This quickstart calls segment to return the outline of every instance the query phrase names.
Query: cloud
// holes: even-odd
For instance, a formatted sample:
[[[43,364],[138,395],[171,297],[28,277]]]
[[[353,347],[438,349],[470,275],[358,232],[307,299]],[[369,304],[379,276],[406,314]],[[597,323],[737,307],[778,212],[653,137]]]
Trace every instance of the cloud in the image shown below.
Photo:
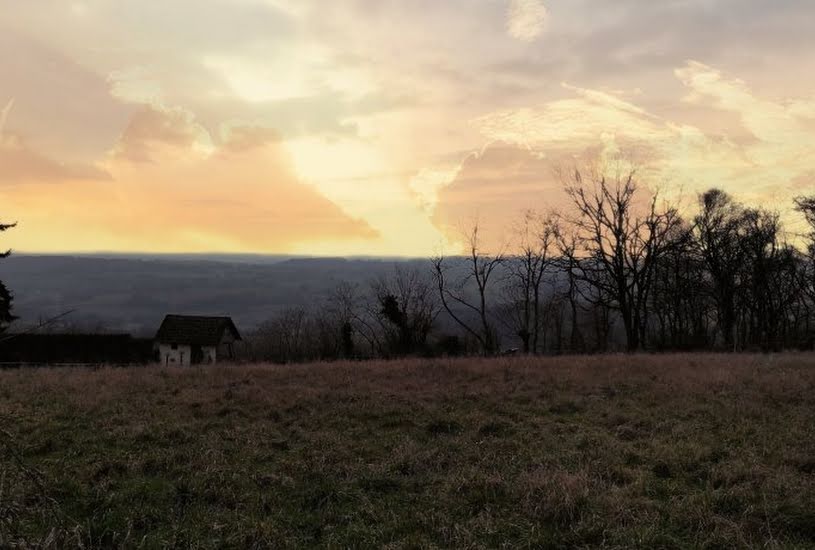
[[[555,211],[562,209],[568,201],[556,172],[557,167],[570,158],[561,156],[547,156],[518,144],[495,142],[466,158],[452,181],[438,192],[436,205],[432,217],[435,224],[453,240],[461,236],[461,231],[476,217],[483,228],[488,247],[500,246],[510,228],[524,210]]]
[[[117,70],[110,73],[107,79],[110,85],[110,92],[112,96],[121,100],[126,103],[143,104],[159,103],[165,100],[164,94],[161,85],[146,67],[140,66]]]
[[[51,45],[31,36],[7,28],[0,14],[0,51],[13,53],[0,56],[0,97],[14,97],[13,116],[6,121],[5,130],[24,135],[31,146],[49,156],[77,163],[89,163],[104,153],[129,115],[131,108],[110,95],[110,87],[106,79]]]
[[[137,163],[153,162],[156,156],[169,149],[177,152],[198,151],[205,154],[211,151],[213,146],[208,132],[196,122],[192,113],[180,108],[169,108],[153,105],[144,105],[133,115],[119,139],[113,151],[114,158]]]
[[[541,0],[511,0],[507,10],[507,32],[514,38],[524,42],[532,42],[541,36],[544,32],[549,19],[549,12]]]
[[[455,224],[476,214],[503,227],[527,207],[545,208],[564,204],[562,191],[553,170],[580,164],[581,152],[594,149],[593,156],[609,161],[622,155],[640,165],[643,182],[676,200],[684,200],[711,186],[724,187],[749,204],[776,209],[789,215],[792,198],[812,183],[812,161],[815,156],[815,118],[815,99],[804,98],[773,100],[759,97],[747,83],[704,64],[692,60],[674,72],[684,91],[684,102],[708,109],[708,125],[719,130],[718,134],[678,120],[661,117],[627,99],[602,91],[565,86],[571,97],[545,103],[537,107],[495,111],[471,122],[491,145],[467,159],[456,176],[437,192],[434,222],[448,234],[456,229]],[[750,139],[730,140],[729,133],[750,134]],[[730,116],[735,115],[738,128],[734,128]]]
[[[302,181],[294,172],[289,155],[271,130],[257,127],[231,127],[217,143],[190,113],[178,108],[146,107],[136,112],[104,165],[116,181],[102,185],[88,178],[78,178],[62,185],[43,188],[42,181],[0,190],[3,204],[25,223],[18,236],[28,250],[98,250],[292,252],[302,252],[313,243],[367,242],[379,236],[365,221],[351,217],[312,186]]]
[[[204,248],[210,243],[228,243],[227,250],[268,251],[292,250],[309,242],[375,239],[378,235],[366,222],[351,217],[312,186],[303,182],[294,174],[288,154],[278,142],[256,141],[250,145],[246,139],[228,142],[204,159],[192,162],[183,159],[173,162],[164,158],[156,169],[114,172],[130,190],[135,202],[144,206],[168,239],[175,240],[179,249]],[[145,186],[145,178],[151,179]]]
[[[590,149],[604,151],[607,156],[625,155],[634,156],[643,161],[654,161],[663,156],[665,143],[680,141],[682,130],[679,125],[673,125],[630,102],[606,92],[581,88],[564,84],[562,88],[572,95],[568,98],[549,102],[537,107],[501,110],[473,119],[472,124],[489,142],[498,141],[534,150],[545,156],[556,158],[573,158],[581,155]]]
[[[266,127],[254,125],[252,126],[238,125],[229,127],[224,130],[223,144],[222,146],[225,150],[236,153],[248,151],[271,144],[278,144],[282,141],[279,134],[276,130]]]
[[[0,113],[0,185],[10,185],[34,182],[57,182],[75,180],[110,180],[110,175],[95,166],[78,163],[66,163],[55,160],[33,149],[18,135],[4,132],[14,102],[12,98]]]
[[[424,169],[410,179],[409,188],[422,208],[432,216],[439,201],[439,194],[441,190],[447,188],[451,182],[456,179],[462,168],[462,163],[457,164],[447,164],[431,168]]]
[[[32,149],[20,137],[13,135],[0,136],[0,184],[4,185],[29,183],[34,182],[45,183],[85,180],[111,180],[110,175],[96,166],[77,163],[63,163],[48,157]]]
[[[224,128],[216,140],[186,109],[145,104],[136,110],[103,163],[106,172],[94,167],[57,162],[33,150],[16,135],[0,135],[0,182],[25,184],[0,188],[0,201],[25,222],[17,236],[22,248],[30,250],[108,250],[304,252],[314,243],[371,242],[380,236],[365,221],[352,217],[295,174],[290,158],[276,132],[267,127],[234,124]],[[62,185],[43,185],[58,181]]]
[[[30,155],[24,164],[51,181],[76,182],[52,175],[95,166],[98,161],[121,181],[95,192],[116,205],[112,192],[132,198],[133,204],[152,203],[131,189],[150,189],[160,200],[156,216],[184,218],[169,207],[214,192],[208,200],[228,205],[248,195],[269,203],[249,173],[217,179],[194,171],[195,166],[217,168],[227,155],[266,167],[280,150],[280,171],[294,159],[294,179],[337,206],[347,219],[363,219],[383,234],[377,239],[358,238],[353,246],[326,244],[322,251],[430,253],[440,238],[438,228],[467,208],[451,205],[476,178],[475,150],[481,171],[510,161],[511,153],[483,152],[484,145],[498,142],[552,162],[589,148],[609,154],[632,149],[653,166],[652,179],[690,190],[721,183],[748,200],[783,201],[793,180],[804,186],[815,121],[814,78],[801,68],[815,63],[815,39],[810,27],[815,8],[812,1],[720,0],[643,1],[397,0],[178,0],[171,3],[82,1],[83,10],[71,10],[73,2],[0,0],[0,49],[15,54],[0,57],[0,108],[14,96],[13,116],[5,125],[17,141],[5,145],[6,154]],[[240,247],[245,242],[267,243],[223,229]],[[55,210],[67,199],[48,186]],[[118,226],[110,238],[132,242]],[[498,182],[472,196],[493,196]],[[92,217],[90,212],[78,211],[77,225]],[[458,178],[465,157],[470,176]],[[75,200],[89,200],[91,183]],[[169,241],[178,244],[179,234],[168,228]],[[686,64],[685,59],[702,59],[706,64]],[[264,181],[276,181],[271,168]]]
[[[721,71],[707,65],[694,61],[689,61],[685,66],[676,70],[675,74],[683,83],[688,91],[683,100],[692,104],[708,104],[720,110],[736,113],[744,126],[760,142],[767,144],[778,144],[792,148],[807,144],[808,138],[815,129],[813,117],[815,113],[815,98],[774,101],[757,97],[743,80],[726,76]]]
[[[701,63],[691,61],[675,72],[687,89],[684,101],[694,104],[710,105],[718,110],[735,114],[745,130],[751,134],[753,139],[742,144],[736,145],[710,139],[706,144],[706,152],[718,155],[718,165],[712,165],[722,171],[722,180],[732,187],[741,191],[753,200],[763,200],[768,205],[786,209],[797,181],[813,170],[811,160],[815,155],[815,144],[811,138],[815,133],[815,120],[811,115],[815,110],[815,98],[794,98],[770,99],[757,95],[745,81],[728,76],[721,71]],[[704,170],[700,164],[697,169]]]

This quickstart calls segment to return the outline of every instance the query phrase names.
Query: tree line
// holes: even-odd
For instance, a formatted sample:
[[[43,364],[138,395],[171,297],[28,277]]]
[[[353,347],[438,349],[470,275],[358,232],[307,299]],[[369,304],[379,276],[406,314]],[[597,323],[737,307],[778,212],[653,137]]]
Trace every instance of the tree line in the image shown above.
[[[513,229],[514,245],[488,250],[478,222],[466,231],[466,255],[432,257],[427,271],[395,267],[392,275],[364,285],[340,284],[329,300],[312,308],[291,308],[263,325],[251,338],[246,352],[251,358],[286,362],[321,359],[515,353],[536,354],[711,350],[722,351],[777,351],[785,349],[812,349],[815,342],[815,196],[795,199],[795,206],[809,225],[807,235],[789,235],[777,211],[747,206],[715,187],[697,196],[697,205],[688,216],[640,183],[636,169],[581,169],[562,177],[571,207],[562,212],[526,212]]]
[[[418,356],[515,353],[538,354],[711,350],[722,351],[777,351],[787,349],[812,349],[815,344],[815,195],[795,198],[795,207],[806,222],[806,234],[789,234],[778,212],[741,203],[723,190],[714,188],[698,195],[696,207],[685,213],[640,182],[637,170],[585,168],[561,176],[571,207],[559,212],[526,211],[512,228],[512,245],[486,248],[482,227],[474,222],[465,233],[466,255],[432,257],[426,270],[395,264],[393,272],[362,285],[340,283],[326,301],[284,310],[249,334],[243,353],[246,359],[285,362]],[[13,321],[11,292],[0,281],[0,330]],[[15,226],[0,224],[0,233]]]

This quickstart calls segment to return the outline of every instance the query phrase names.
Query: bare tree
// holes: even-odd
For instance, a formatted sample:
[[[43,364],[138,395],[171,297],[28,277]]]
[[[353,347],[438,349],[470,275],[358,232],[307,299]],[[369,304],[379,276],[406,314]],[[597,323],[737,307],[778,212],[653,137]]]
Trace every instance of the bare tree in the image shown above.
[[[448,258],[442,255],[431,259],[433,272],[442,306],[447,313],[463,330],[477,341],[484,355],[492,355],[497,351],[498,343],[497,333],[493,325],[489,304],[489,291],[496,278],[496,270],[506,262],[503,250],[493,254],[484,253],[481,249],[479,237],[479,225],[476,221],[466,236],[468,248],[468,257]]]
[[[807,242],[806,244],[805,253],[812,264],[815,265],[815,195],[808,197],[799,197],[794,200],[796,210],[802,213],[808,226]],[[815,278],[810,283],[811,286],[815,286]]]
[[[567,232],[563,226],[564,224],[558,224],[556,236],[559,253],[558,266],[561,274],[566,276],[565,288],[561,293],[564,299],[569,305],[570,328],[569,345],[569,351],[575,353],[584,350],[585,342],[579,324],[579,312],[581,299],[593,306],[596,311],[603,306],[601,296],[595,292],[593,296],[586,296],[586,289],[581,289],[579,276],[581,272],[581,262],[577,255],[578,249],[578,236],[573,232]],[[598,348],[600,338],[598,333]]]
[[[375,313],[376,309],[370,302],[369,297],[364,294],[357,285],[342,282],[335,289],[329,301],[328,308],[329,313],[335,318],[338,331],[341,337],[344,354],[347,358],[354,354],[356,347],[353,336],[358,335],[363,339],[368,348],[368,355],[375,356],[381,355],[383,349],[381,324]]]
[[[299,362],[314,358],[314,347],[311,343],[312,330],[310,317],[305,309],[301,307],[286,308],[273,318],[259,326],[257,330],[249,339],[250,353],[257,359],[269,360],[282,363]]]
[[[750,294],[744,301],[746,313],[750,316],[748,330],[751,343],[765,351],[779,351],[782,347],[781,334],[785,329],[791,308],[800,289],[796,288],[795,282],[799,267],[795,249],[784,241],[779,213],[760,209],[750,209],[745,212],[745,231],[742,241],[747,256],[749,267],[745,274],[745,289]]]
[[[432,281],[417,269],[405,269],[396,264],[392,277],[380,277],[371,284],[379,309],[378,314],[386,323],[385,329],[389,352],[396,355],[409,355],[421,351],[426,345],[435,320],[439,312],[438,300]]]
[[[654,287],[651,293],[650,308],[656,320],[651,327],[659,350],[684,350],[704,348],[709,344],[709,320],[711,312],[710,294],[705,287],[706,274],[704,264],[688,223],[675,227],[675,232],[669,237],[675,242],[657,263],[654,278]]]
[[[815,196],[810,196],[808,197],[797,197],[794,201],[796,209],[797,210],[804,215],[806,221],[809,227],[810,232],[809,237],[811,242],[815,244]]]
[[[746,252],[742,244],[742,238],[744,231],[744,209],[726,193],[718,189],[712,189],[699,196],[701,210],[694,220],[694,234],[711,280],[714,301],[716,305],[718,330],[722,334],[725,349],[730,350],[734,349],[737,318],[737,305],[736,301],[740,285],[740,276],[743,271]]]
[[[806,346],[811,348],[815,337],[812,333],[811,327],[813,310],[815,310],[815,195],[807,197],[799,197],[795,199],[796,210],[803,214],[808,226],[807,240],[801,260],[802,264],[799,269],[799,276],[798,287],[806,299],[801,301],[801,307],[805,309],[804,320],[805,339],[810,343]]]
[[[587,257],[580,262],[581,277],[603,295],[608,296],[619,313],[625,327],[627,348],[631,352],[639,350],[645,337],[648,299],[652,285],[655,263],[671,244],[669,235],[680,221],[678,210],[669,206],[660,207],[657,194],[653,194],[647,206],[641,209],[635,204],[638,189],[636,169],[622,170],[618,169],[609,174],[591,170],[583,172],[576,170],[567,186],[567,191],[577,211],[577,216],[573,220],[579,247]]]
[[[524,353],[538,353],[540,337],[543,326],[542,302],[545,278],[554,268],[556,261],[554,253],[557,230],[554,216],[543,216],[531,210],[525,212],[522,223],[516,232],[519,239],[517,254],[507,259],[508,271],[507,285],[505,287],[510,324],[522,343]]]

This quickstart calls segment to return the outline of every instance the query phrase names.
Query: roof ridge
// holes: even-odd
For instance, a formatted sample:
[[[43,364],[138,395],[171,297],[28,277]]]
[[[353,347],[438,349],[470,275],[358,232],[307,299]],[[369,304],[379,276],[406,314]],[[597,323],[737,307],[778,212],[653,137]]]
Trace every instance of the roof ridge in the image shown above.
[[[232,318],[228,316],[214,316],[167,314],[161,324],[156,334],[156,340],[166,343],[170,343],[202,345],[218,345],[222,340],[227,329],[237,341],[242,339]]]

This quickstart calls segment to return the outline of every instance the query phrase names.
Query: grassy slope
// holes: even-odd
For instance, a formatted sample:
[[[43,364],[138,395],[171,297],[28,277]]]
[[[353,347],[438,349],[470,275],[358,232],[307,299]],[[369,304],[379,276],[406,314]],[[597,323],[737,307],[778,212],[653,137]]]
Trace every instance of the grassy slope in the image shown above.
[[[764,357],[744,356],[679,355],[511,360],[409,361],[399,363],[231,367],[183,370],[139,369],[0,371],[0,546],[21,541],[93,546],[296,547],[440,546],[477,547],[605,546],[610,547],[764,546],[815,547],[815,357],[809,355]]]

